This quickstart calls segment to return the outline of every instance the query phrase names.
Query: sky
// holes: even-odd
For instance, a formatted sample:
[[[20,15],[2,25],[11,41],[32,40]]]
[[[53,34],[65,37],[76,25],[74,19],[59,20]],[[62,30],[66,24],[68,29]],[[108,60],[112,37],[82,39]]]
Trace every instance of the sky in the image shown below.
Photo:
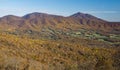
[[[7,15],[13,15],[22,16],[29,13],[36,12],[45,13],[59,15],[65,16],[69,16],[73,14],[78,12],[90,14],[103,19],[109,21],[113,21],[117,22],[120,21],[120,0],[0,0],[0,17]]]

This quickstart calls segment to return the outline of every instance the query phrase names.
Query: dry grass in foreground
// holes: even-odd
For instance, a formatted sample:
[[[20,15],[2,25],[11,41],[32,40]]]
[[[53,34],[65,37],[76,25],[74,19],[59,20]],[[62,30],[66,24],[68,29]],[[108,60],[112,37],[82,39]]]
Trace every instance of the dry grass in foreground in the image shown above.
[[[22,38],[18,36],[7,34],[0,34],[0,70],[119,70],[120,68],[120,52],[118,51],[115,48],[111,48],[95,47],[87,47],[80,44],[73,43],[61,41],[44,40],[36,39],[31,39],[27,37],[22,37]]]

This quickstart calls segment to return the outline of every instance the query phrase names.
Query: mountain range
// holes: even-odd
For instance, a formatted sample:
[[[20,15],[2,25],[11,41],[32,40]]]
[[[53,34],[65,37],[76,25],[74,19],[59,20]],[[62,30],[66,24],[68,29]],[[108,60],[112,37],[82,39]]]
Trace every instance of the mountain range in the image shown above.
[[[107,32],[115,31],[119,31],[120,29],[120,22],[112,22],[106,21],[102,19],[96,17],[89,14],[80,13],[80,12],[74,14],[66,17],[62,16],[55,15],[43,13],[33,12],[35,13],[32,13],[25,15],[21,17],[12,15],[8,15],[0,18],[0,29],[3,30],[17,30],[15,29],[26,30],[26,29],[37,31],[41,31],[42,28],[48,28],[48,27],[57,29],[66,30],[75,30],[83,28],[86,29],[95,30],[99,30]]]

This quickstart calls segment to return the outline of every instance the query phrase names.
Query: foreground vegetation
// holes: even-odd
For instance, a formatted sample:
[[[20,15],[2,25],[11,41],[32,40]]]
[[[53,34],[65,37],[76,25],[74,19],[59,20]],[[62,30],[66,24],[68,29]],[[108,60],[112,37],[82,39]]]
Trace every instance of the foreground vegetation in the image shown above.
[[[83,39],[75,40],[74,39],[72,40],[66,41],[68,40],[61,41],[63,40],[53,40],[43,39],[31,38],[28,36],[19,36],[12,34],[0,33],[0,70],[119,70],[120,68],[120,51],[119,47],[97,47],[97,45],[93,47],[90,46],[92,45],[88,45],[87,42],[89,43],[90,41],[88,40]],[[92,42],[97,44],[97,42],[95,41],[91,41]],[[110,45],[105,45],[108,46]],[[85,40],[85,42],[83,41]],[[103,42],[102,44],[104,44]],[[69,37],[68,38],[69,40]]]

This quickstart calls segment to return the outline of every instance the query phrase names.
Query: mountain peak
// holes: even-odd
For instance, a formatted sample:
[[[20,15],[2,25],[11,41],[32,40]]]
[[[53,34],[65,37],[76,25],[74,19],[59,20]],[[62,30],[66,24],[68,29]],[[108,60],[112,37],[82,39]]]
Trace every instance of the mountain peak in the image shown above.
[[[5,16],[1,17],[3,18],[20,18],[20,17],[12,15],[7,15]]]
[[[34,12],[26,15],[41,15],[43,14],[46,15],[44,14],[48,15],[45,13]]]
[[[80,19],[84,19],[95,20],[104,21],[106,20],[103,20],[92,15],[85,13],[78,12],[74,14],[69,17]]]
[[[73,17],[80,17],[86,14],[79,12],[76,13],[70,16]]]
[[[28,14],[24,16],[23,17],[23,18],[28,19],[28,18],[32,18],[41,17],[49,15],[45,13],[34,12],[29,14]]]
[[[72,15],[83,15],[85,13],[78,12],[74,14]]]
[[[1,18],[0,19],[7,20],[18,20],[23,18],[17,16],[11,15],[7,15],[5,16],[4,16]]]
[[[78,12],[74,14],[69,17],[80,18],[97,18],[93,16],[92,15],[79,12]]]

